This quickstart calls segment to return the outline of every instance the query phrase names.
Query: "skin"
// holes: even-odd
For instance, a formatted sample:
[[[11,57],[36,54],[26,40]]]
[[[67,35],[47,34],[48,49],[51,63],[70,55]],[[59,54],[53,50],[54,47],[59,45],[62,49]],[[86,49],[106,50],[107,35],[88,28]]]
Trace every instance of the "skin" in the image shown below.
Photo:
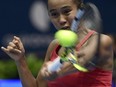
[[[22,43],[19,37],[14,36],[13,40],[10,42],[6,48],[5,47],[1,47],[2,50],[12,58],[15,62],[17,66],[20,78],[22,82],[23,87],[47,87],[47,80],[43,78],[47,77],[51,77],[55,74],[47,71],[47,66],[52,63],[50,60],[50,55],[52,51],[52,50],[57,46],[55,45],[59,43],[55,40],[53,40],[50,44],[46,53],[45,60],[41,69],[39,73],[38,74],[37,78],[34,78],[29,69],[25,60],[25,51]],[[78,7],[72,0],[48,0],[48,11],[50,18],[56,29],[70,29],[71,23],[77,11]],[[109,36],[101,34],[100,44],[99,49],[100,59],[100,63],[98,63],[97,66],[104,70],[112,70],[112,65],[113,65],[112,61],[113,59],[112,40]],[[79,57],[78,58],[78,63],[83,66],[85,66],[91,59],[95,54],[96,52],[98,35],[96,32],[82,47],[77,53],[75,50],[75,56]],[[72,64],[68,63],[64,63],[64,64],[59,71],[55,72],[57,73],[56,79],[57,77],[58,76],[63,76],[63,75],[72,71],[75,70],[75,69]],[[80,41],[85,37],[90,30],[86,28],[81,26],[78,30],[78,34],[79,40]],[[64,49],[62,46],[58,52],[59,57],[64,52],[65,48]],[[91,48],[91,50],[87,50]],[[104,63],[101,64],[101,61],[102,62]],[[52,78],[52,80],[54,79],[56,78]],[[71,54],[67,55],[70,56],[70,55]]]
[[[76,13],[78,8],[77,8],[76,4],[72,3],[72,0],[67,0],[67,3],[65,3],[65,0],[60,0],[58,4],[57,1],[58,0],[51,1],[53,0],[49,0],[48,5],[48,9],[49,15],[51,19],[52,22],[56,28],[57,29],[66,28],[70,28],[72,21],[72,19],[74,19]]]

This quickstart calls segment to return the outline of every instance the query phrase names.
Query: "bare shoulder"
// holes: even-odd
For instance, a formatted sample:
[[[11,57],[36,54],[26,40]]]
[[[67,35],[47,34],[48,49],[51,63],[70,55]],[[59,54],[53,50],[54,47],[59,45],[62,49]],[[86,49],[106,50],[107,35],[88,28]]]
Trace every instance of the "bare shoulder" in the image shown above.
[[[113,45],[113,41],[111,37],[107,35],[103,34],[100,35],[100,40],[102,47],[103,45],[106,46]]]

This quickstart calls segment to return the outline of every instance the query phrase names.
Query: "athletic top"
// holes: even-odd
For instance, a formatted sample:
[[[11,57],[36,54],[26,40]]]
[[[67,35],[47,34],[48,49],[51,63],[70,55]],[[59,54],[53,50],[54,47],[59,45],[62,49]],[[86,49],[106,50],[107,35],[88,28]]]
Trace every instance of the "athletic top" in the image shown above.
[[[94,67],[96,68],[95,69],[91,71],[87,72],[80,72],[82,71],[77,72],[61,77],[58,78],[52,81],[48,81],[48,87],[111,87],[112,79],[112,71],[106,71],[99,68]],[[85,42],[94,34],[94,31],[90,31],[81,42],[77,45],[76,49],[79,50],[80,50],[80,49]],[[51,56],[51,61],[52,61],[56,58],[58,57],[58,50],[62,47],[59,45],[57,45],[55,49],[52,51]]]

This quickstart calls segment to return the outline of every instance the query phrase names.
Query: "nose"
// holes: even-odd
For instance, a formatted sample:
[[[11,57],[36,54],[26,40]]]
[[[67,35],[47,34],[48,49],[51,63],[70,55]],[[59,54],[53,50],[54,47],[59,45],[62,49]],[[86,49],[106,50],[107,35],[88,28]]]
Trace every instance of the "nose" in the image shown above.
[[[65,25],[67,21],[65,16],[64,15],[60,15],[59,18],[59,24],[61,25]]]

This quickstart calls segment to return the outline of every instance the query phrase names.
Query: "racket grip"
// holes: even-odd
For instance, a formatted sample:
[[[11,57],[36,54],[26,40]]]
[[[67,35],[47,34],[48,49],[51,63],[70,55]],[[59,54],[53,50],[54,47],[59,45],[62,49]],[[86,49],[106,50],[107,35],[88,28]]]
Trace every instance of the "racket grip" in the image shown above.
[[[61,68],[62,64],[60,57],[58,57],[54,60],[53,61],[49,66],[48,64],[48,72],[55,72],[59,69]]]

